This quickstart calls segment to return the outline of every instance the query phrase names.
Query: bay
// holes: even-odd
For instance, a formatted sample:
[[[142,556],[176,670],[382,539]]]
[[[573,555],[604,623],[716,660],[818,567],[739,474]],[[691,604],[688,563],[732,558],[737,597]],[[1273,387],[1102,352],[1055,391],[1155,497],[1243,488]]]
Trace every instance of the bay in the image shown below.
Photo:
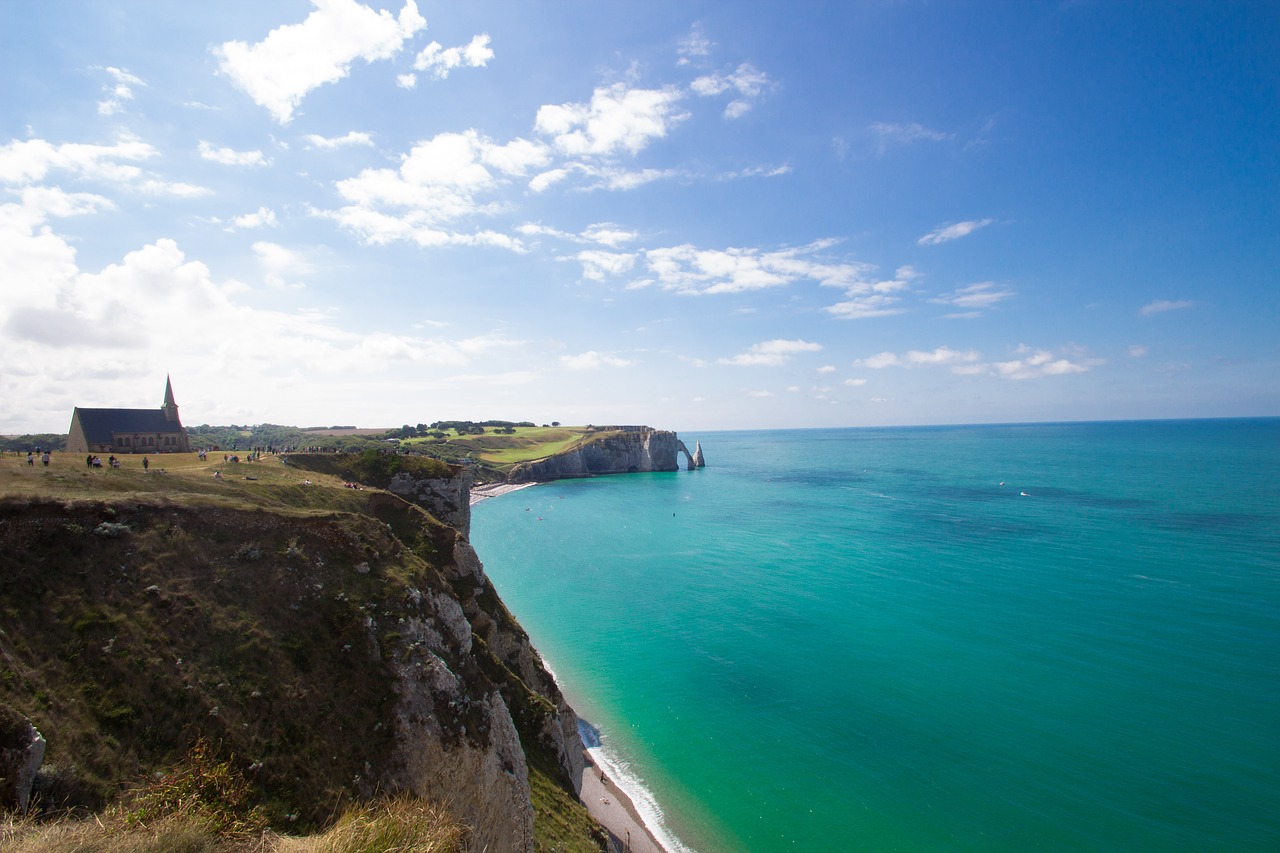
[[[1280,419],[699,433],[709,467],[693,472],[637,474],[550,483],[485,501],[473,508],[472,540],[499,592],[549,663],[577,711],[601,731],[602,748],[674,845],[693,850],[1280,850]]]

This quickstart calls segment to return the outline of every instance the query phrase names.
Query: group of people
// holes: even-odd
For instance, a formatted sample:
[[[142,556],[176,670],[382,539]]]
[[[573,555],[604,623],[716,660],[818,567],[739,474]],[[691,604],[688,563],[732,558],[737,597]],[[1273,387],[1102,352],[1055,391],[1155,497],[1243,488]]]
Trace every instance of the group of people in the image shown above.
[[[99,456],[92,454],[86,455],[86,466],[91,469],[104,467],[104,463]],[[117,457],[113,454],[108,459],[106,464],[112,468],[118,469],[122,467],[122,460]],[[149,462],[148,458],[144,456],[142,460],[142,466],[145,473],[149,468]]]
[[[28,451],[27,456],[27,465],[34,466],[35,458],[38,454],[43,464],[46,468],[50,465],[51,454],[47,449],[42,452],[38,447],[35,452]]]

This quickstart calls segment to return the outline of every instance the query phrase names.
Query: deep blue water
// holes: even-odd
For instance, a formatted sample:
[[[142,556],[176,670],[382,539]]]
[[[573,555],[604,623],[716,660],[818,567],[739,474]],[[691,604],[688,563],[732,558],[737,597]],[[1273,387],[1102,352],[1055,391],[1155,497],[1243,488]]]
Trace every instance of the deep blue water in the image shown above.
[[[1280,419],[1242,420],[705,433],[680,437],[701,440],[710,467],[694,472],[628,475],[547,484],[483,502],[473,509],[473,541],[504,600],[531,635],[581,715],[600,729],[607,758],[654,797],[667,832],[697,851],[952,850],[1280,850]]]

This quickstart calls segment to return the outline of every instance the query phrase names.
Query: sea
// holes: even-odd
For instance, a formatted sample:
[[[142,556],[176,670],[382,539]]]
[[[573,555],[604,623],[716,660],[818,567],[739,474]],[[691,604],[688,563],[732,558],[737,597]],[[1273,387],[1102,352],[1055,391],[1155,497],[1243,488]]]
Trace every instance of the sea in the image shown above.
[[[686,444],[701,441],[708,467],[694,471],[632,474],[548,483],[484,501],[473,508],[472,540],[503,600],[528,632],[584,723],[598,753],[672,851],[1280,851],[1280,419],[1253,419],[681,433]]]

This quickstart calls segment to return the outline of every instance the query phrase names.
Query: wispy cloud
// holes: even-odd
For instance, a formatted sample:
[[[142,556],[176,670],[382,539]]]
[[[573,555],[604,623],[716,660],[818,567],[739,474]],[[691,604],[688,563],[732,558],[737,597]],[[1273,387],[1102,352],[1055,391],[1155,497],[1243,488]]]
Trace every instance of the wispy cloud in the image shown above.
[[[108,66],[102,69],[112,78],[112,82],[104,88],[106,95],[103,100],[99,101],[97,108],[99,114],[105,116],[113,115],[120,112],[124,109],[124,103],[134,98],[133,87],[146,85],[141,79],[124,69]]]
[[[989,218],[979,219],[941,225],[918,239],[917,243],[923,246],[940,244],[964,237],[990,224],[995,220]]]
[[[929,299],[929,303],[949,305],[964,309],[964,311],[947,315],[951,318],[972,318],[980,316],[986,310],[1014,295],[1014,291],[991,282],[981,282],[959,288],[951,293]]]
[[[1004,379],[1019,380],[1083,373],[1106,362],[1101,359],[1093,358],[1077,353],[1070,357],[1044,349],[1034,349],[1025,345],[1020,345],[1011,353],[1017,357],[1005,361],[985,362],[976,350],[957,350],[944,346],[929,350],[910,350],[901,355],[886,351],[853,362],[853,366],[871,369],[883,369],[891,367],[943,367],[958,375],[988,375]]]
[[[389,59],[399,53],[406,41],[427,25],[413,0],[407,1],[396,18],[387,10],[375,11],[353,0],[313,0],[316,8],[302,23],[282,25],[270,31],[263,41],[251,45],[241,41],[229,41],[215,47],[212,52],[218,57],[220,71],[256,103],[269,111],[279,124],[288,124],[303,98],[315,88],[341,80],[349,74],[351,64],[359,58],[367,62]]]
[[[559,360],[562,366],[574,370],[593,370],[605,367],[627,367],[633,365],[633,361],[619,357],[595,351],[588,351],[577,355],[569,355],[561,356]]]
[[[700,24],[695,23],[688,35],[680,41],[677,50],[677,65],[688,65],[696,58],[708,56],[714,44],[703,33]]]
[[[705,97],[718,95],[731,90],[737,93],[738,97],[731,101],[726,107],[723,114],[725,118],[732,119],[740,117],[748,112],[774,85],[766,73],[757,69],[749,63],[742,63],[732,72],[725,74],[710,74],[695,79],[690,87],[694,94]]]
[[[225,147],[217,147],[207,141],[201,140],[198,146],[199,153],[203,159],[225,165],[246,165],[253,166],[268,165],[270,162],[260,150],[240,151]]]
[[[879,122],[871,125],[870,130],[876,141],[876,149],[882,154],[892,147],[903,146],[922,141],[931,142],[949,141],[955,135],[934,130],[917,123],[900,124],[896,123]]]
[[[315,134],[307,134],[302,137],[308,147],[323,150],[330,150],[353,146],[373,146],[372,134],[365,132],[351,131],[342,136],[328,138]]]
[[[821,344],[800,340],[773,339],[752,345],[748,351],[728,358],[719,358],[717,364],[752,367],[773,367],[785,364],[795,355],[799,353],[821,351],[823,348]]]
[[[863,264],[825,261],[818,256],[833,244],[827,240],[820,240],[806,246],[770,251],[755,248],[701,249],[687,244],[679,246],[646,250],[645,259],[654,281],[662,288],[684,294],[706,295],[745,292],[783,286],[807,280],[828,286],[845,287],[857,281],[871,268]]]
[[[1188,300],[1171,300],[1159,299],[1151,302],[1143,306],[1139,311],[1140,316],[1149,316],[1170,311],[1185,309],[1191,307],[1194,303]]]

